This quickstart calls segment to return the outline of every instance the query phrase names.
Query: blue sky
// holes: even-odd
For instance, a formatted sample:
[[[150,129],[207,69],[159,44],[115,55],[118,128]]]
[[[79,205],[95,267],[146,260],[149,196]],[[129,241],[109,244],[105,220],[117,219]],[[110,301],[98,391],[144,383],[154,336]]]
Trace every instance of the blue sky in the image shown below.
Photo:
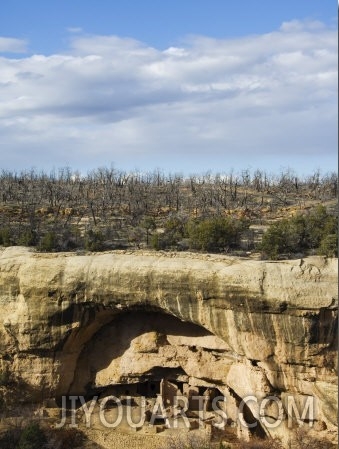
[[[97,0],[6,0],[1,4],[0,26],[1,34],[29,40],[29,51],[48,53],[63,50],[68,38],[68,28],[80,28],[90,34],[113,34],[125,37],[132,37],[160,49],[176,44],[188,34],[197,34],[220,38],[230,37],[269,32],[278,28],[282,22],[298,19],[318,20],[328,24],[335,22],[337,14],[337,2],[333,0],[207,0]]]
[[[81,0],[5,0],[1,6],[0,21],[0,168],[12,169],[37,168],[49,169],[66,165],[84,171],[98,166],[115,164],[118,168],[148,170],[160,168],[166,171],[197,172],[261,167],[271,172],[289,166],[302,174],[318,168],[325,172],[336,168],[337,151],[337,2],[333,0],[296,0],[292,1],[252,0],[173,0],[169,2],[158,0],[91,1]]]

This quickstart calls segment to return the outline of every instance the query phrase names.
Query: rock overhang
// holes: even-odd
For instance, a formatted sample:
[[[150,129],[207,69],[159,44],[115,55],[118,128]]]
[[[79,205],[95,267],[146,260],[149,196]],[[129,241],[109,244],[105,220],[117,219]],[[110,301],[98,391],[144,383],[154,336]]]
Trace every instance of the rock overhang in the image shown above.
[[[54,396],[63,383],[70,385],[78,368],[78,363],[91,342],[120,316],[127,313],[140,314],[146,321],[147,315],[156,313],[175,317],[179,323],[192,323],[225,343],[224,356],[234,355],[238,358],[230,373],[225,371],[225,386],[237,390],[240,397],[244,392],[240,384],[247,382],[248,388],[259,392],[269,386],[269,391],[289,392],[300,395],[315,394],[314,384],[321,382],[327,384],[330,391],[336,383],[335,377],[337,326],[337,260],[318,257],[279,262],[268,262],[222,256],[183,253],[125,252],[120,251],[87,255],[65,254],[42,254],[19,247],[0,251],[0,302],[2,309],[0,324],[1,339],[0,354],[4,367],[9,356],[13,360],[12,367],[16,374],[37,389],[43,382],[46,393]],[[330,407],[319,393],[321,419],[333,425],[333,400]],[[215,381],[221,383],[216,374]]]

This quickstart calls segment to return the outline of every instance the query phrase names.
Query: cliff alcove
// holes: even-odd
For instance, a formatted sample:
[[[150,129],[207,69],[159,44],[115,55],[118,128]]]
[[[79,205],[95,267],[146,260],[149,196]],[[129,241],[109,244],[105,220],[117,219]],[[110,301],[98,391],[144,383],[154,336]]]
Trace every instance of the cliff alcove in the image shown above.
[[[162,377],[167,377],[171,380],[178,381],[185,376],[192,377],[213,381],[215,373],[211,372],[211,367],[221,365],[220,359],[224,359],[221,364],[230,364],[233,359],[224,355],[230,350],[225,342],[200,326],[185,322],[173,316],[159,312],[139,310],[132,310],[114,316],[111,322],[101,327],[84,346],[77,360],[71,362],[76,364],[72,381],[70,385],[64,384],[61,378],[60,383],[64,385],[60,393],[67,394],[87,394],[111,385],[117,384],[142,382],[152,379],[160,381]],[[217,375],[222,378],[222,371]]]
[[[317,402],[313,416],[306,415],[301,419],[318,425],[325,437],[332,436],[337,432],[337,260],[318,257],[290,261],[266,262],[211,255],[151,253],[116,251],[91,255],[62,254],[40,254],[23,247],[0,249],[0,362],[2,372],[9,371],[18,382],[17,393],[31,402],[42,403],[50,398],[59,400],[64,395],[103,396],[115,391],[122,395],[126,392],[151,395],[160,388],[160,382],[170,382],[183,393],[191,390],[200,395],[213,388],[227,399],[229,418],[235,422],[238,403],[249,394],[260,402],[273,395],[283,403],[285,422],[288,396],[293,396],[297,405],[311,397]],[[267,408],[267,419],[276,417],[276,410]],[[254,418],[258,415],[256,404],[248,406]],[[288,435],[289,429],[283,425],[277,429]],[[266,434],[273,434],[275,430],[262,426]]]

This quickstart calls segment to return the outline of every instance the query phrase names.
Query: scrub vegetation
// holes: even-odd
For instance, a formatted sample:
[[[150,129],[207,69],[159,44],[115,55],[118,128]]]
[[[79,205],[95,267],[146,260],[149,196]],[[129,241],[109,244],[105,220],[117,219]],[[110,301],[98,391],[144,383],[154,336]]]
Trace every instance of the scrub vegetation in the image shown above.
[[[165,174],[159,171],[148,173],[128,173],[112,168],[100,168],[83,176],[67,168],[49,174],[32,170],[18,173],[4,171],[0,172],[0,245],[6,246],[21,245],[34,247],[43,252],[68,251],[100,251],[116,249],[145,249],[226,253],[240,256],[260,253],[262,258],[274,259],[296,257],[312,254],[321,254],[329,257],[337,256],[337,193],[338,181],[336,173],[321,174],[317,171],[302,178],[289,169],[276,175],[268,174],[261,170],[197,175]]]

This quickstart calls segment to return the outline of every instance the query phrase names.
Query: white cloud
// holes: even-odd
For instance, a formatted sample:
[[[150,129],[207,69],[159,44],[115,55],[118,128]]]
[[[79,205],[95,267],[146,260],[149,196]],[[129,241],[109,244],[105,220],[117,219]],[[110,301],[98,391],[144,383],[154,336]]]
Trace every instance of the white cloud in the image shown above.
[[[69,33],[79,33],[83,32],[83,29],[80,27],[68,27],[67,30]]]
[[[27,50],[27,43],[25,40],[0,36],[0,52],[9,53],[25,53]]]
[[[177,48],[171,47],[163,52],[135,40],[110,36],[74,35],[68,52],[51,56],[35,55],[19,59],[0,58],[0,131],[2,138],[0,149],[0,165],[11,168],[17,167],[70,165],[85,168],[115,162],[117,166],[147,168],[160,167],[179,170],[226,169],[230,166],[292,165],[305,158],[305,164],[332,164],[336,157],[337,101],[337,32],[318,23],[293,21],[282,25],[280,29],[268,34],[232,39],[218,40],[200,36],[191,36]]]

